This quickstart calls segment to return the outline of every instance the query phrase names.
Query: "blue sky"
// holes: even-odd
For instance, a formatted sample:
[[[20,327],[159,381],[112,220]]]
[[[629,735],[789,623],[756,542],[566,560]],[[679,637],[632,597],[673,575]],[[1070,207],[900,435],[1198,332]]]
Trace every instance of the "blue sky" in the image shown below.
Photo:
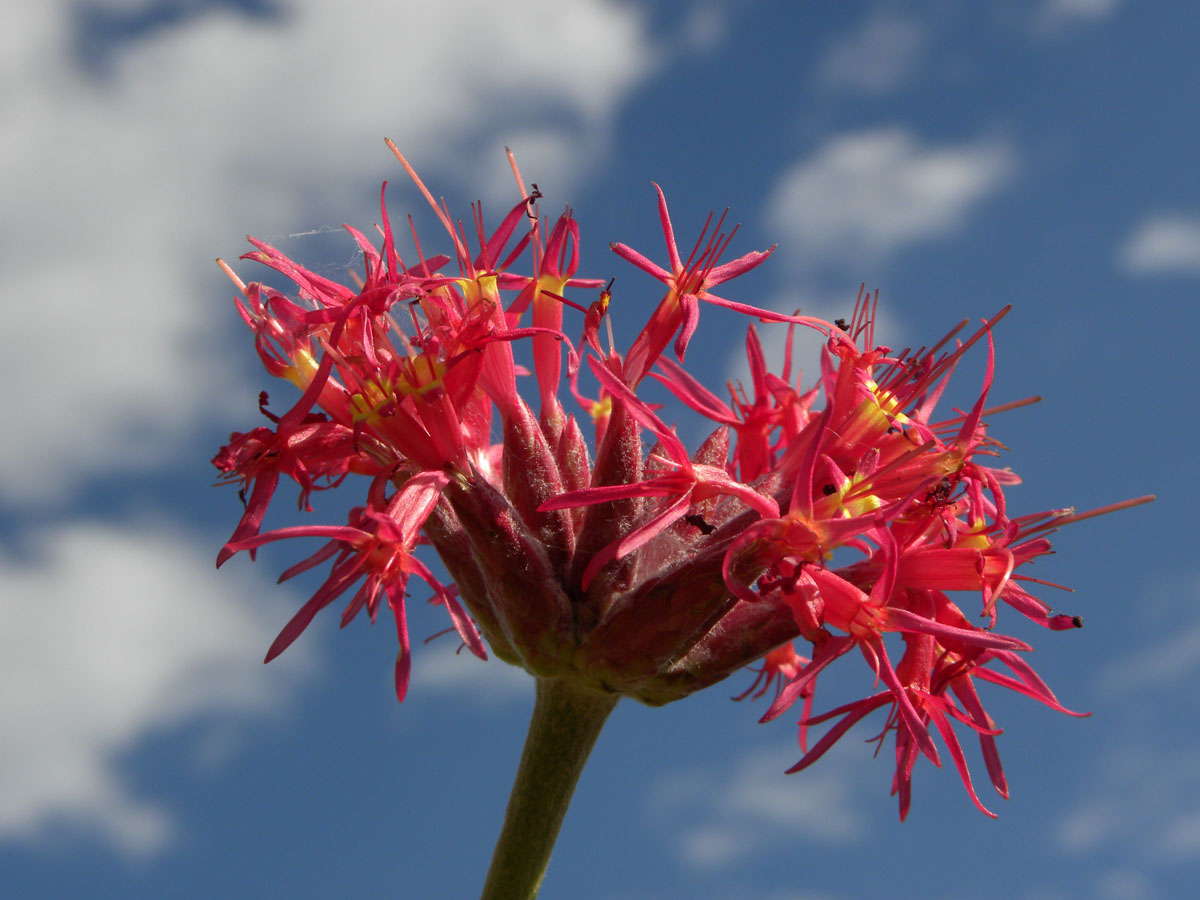
[[[730,703],[749,675],[659,710],[622,702],[606,727],[568,815],[542,896],[627,900],[846,900],[865,896],[1133,900],[1184,896],[1200,875],[1200,781],[1193,685],[1200,666],[1200,568],[1191,547],[1197,484],[1194,344],[1200,271],[1197,4],[1074,0],[905,3],[474,3],[101,0],[12,5],[0,44],[3,348],[8,374],[0,465],[0,891],[10,897],[472,897],[482,883],[532,703],[532,683],[519,670],[455,655],[450,637],[417,647],[410,699],[398,707],[390,687],[394,632],[320,618],[281,659],[262,667],[262,652],[307,593],[272,582],[298,551],[284,546],[213,572],[212,559],[240,513],[233,490],[213,490],[209,458],[230,432],[255,425],[255,397],[267,384],[213,257],[236,258],[250,232],[326,273],[343,272],[354,251],[339,224],[373,225],[380,180],[392,180],[392,212],[424,212],[382,141],[391,136],[456,211],[478,196],[497,212],[513,201],[504,145],[553,203],[571,202],[582,225],[584,272],[618,279],[613,319],[628,337],[641,320],[619,308],[656,301],[655,284],[606,250],[617,239],[662,259],[651,179],[664,187],[683,243],[715,206],[743,222],[732,252],[781,244],[771,262],[730,287],[735,300],[835,317],[848,314],[861,281],[881,289],[883,339],[894,347],[936,340],[951,323],[1015,305],[998,330],[995,399],[1046,398],[993,423],[1024,483],[1008,492],[1013,509],[1087,508],[1154,491],[1157,504],[1067,528],[1037,574],[1077,589],[1055,603],[1087,620],[1082,631],[1035,635],[1034,662],[1065,704],[1094,714],[1077,721],[998,691],[984,699],[1006,730],[999,744],[1013,792],[993,822],[975,812],[952,771],[918,767],[912,816],[898,823],[887,759],[871,759],[864,726],[808,772],[783,775],[798,757],[792,716],[759,726],[760,706]],[[743,320],[707,315],[688,353],[694,371],[715,388],[737,372]],[[418,640],[443,628],[442,617],[416,603],[411,627]],[[957,401],[969,403],[983,362],[964,364]],[[319,509],[335,520],[351,498],[323,497]]]

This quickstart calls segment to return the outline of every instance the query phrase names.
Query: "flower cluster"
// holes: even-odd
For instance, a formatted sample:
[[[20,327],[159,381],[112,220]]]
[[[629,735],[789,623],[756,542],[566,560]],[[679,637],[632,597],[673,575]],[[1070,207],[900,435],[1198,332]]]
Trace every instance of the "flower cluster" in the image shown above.
[[[562,679],[657,705],[677,700],[761,659],[758,679],[743,696],[775,690],[767,720],[802,700],[800,769],[814,762],[851,726],[877,708],[887,710],[879,741],[893,734],[901,817],[908,811],[913,766],[920,755],[940,765],[936,732],[981,811],[954,726],[977,736],[992,785],[1007,794],[995,742],[999,730],[980,702],[976,682],[991,682],[1067,712],[1020,654],[1031,647],[994,629],[1001,604],[1054,631],[1079,625],[1031,595],[1021,567],[1050,550],[1048,533],[1083,516],[1064,509],[1011,518],[1002,489],[1018,480],[1010,471],[983,464],[1001,448],[985,427],[987,416],[1028,401],[987,408],[994,358],[992,331],[1006,309],[960,340],[965,322],[932,347],[896,353],[874,341],[875,299],[861,292],[851,320],[831,322],[770,311],[719,297],[711,290],[762,263],[775,248],[720,262],[733,236],[709,220],[686,260],[679,252],[663,192],[657,199],[668,252],[665,269],[622,243],[611,249],[664,284],[665,293],[625,354],[601,331],[611,311],[604,280],[577,277],[580,229],[568,208],[551,224],[541,216],[536,186],[488,234],[480,207],[473,207],[473,235],[437,203],[395,146],[391,148],[440,218],[454,256],[425,256],[413,230],[416,258],[402,260],[381,198],[380,246],[348,227],[362,251],[363,272],[354,289],[307,271],[264,242],[243,257],[264,263],[296,283],[297,300],[227,272],[242,292],[237,304],[268,373],[294,383],[300,398],[281,416],[259,407],[270,423],[235,435],[213,460],[226,482],[241,485],[245,511],[217,561],[282,538],[317,537],[327,542],[280,580],[326,563],[330,574],[270,646],[268,661],[286,648],[322,608],[348,593],[343,625],[365,608],[373,621],[385,599],[397,627],[396,693],[403,700],[411,666],[405,606],[411,575],[425,581],[466,647],[482,658],[491,652],[543,679]],[[789,327],[789,350],[779,375],[770,370],[753,324],[747,331],[750,390],[732,386],[726,403],[681,366],[704,301]],[[365,484],[365,501],[343,523],[260,530],[281,474],[297,482],[305,509],[311,492],[355,481]],[[817,677],[831,662],[857,650],[880,690],[817,716],[813,711]],[[636,391],[648,375],[716,427],[693,453]],[[934,413],[958,360],[981,340],[989,355],[983,384],[973,408],[938,421]],[[819,381],[806,391],[792,374],[791,328],[816,328],[824,337]],[[527,342],[537,386],[537,413],[517,389],[527,372],[514,355],[514,342]],[[419,543],[432,544],[454,582],[443,584],[416,554]],[[979,594],[984,626],[970,622],[947,592]],[[594,442],[562,402],[564,382],[594,432]],[[564,305],[583,314],[577,341],[565,331]],[[809,749],[807,729],[830,719],[837,722]],[[595,398],[583,395],[581,376],[597,382]],[[812,646],[806,658],[792,646],[798,637]]]

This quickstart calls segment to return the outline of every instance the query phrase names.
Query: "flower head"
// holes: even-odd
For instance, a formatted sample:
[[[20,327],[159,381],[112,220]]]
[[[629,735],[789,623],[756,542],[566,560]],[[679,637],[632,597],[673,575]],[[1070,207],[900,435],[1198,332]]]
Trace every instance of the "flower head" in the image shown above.
[[[411,655],[405,604],[414,576],[428,587],[466,647],[550,678],[656,705],[676,700],[758,662],[758,677],[738,698],[772,696],[764,720],[778,717],[801,700],[799,769],[809,766],[857,722],[883,709],[879,741],[892,734],[902,817],[910,807],[912,770],[921,755],[937,765],[948,751],[972,799],[981,809],[958,734],[975,736],[995,790],[1008,794],[995,739],[1001,732],[985,710],[976,686],[989,682],[1067,712],[1022,656],[1031,646],[996,629],[1005,606],[1053,631],[1079,623],[1035,597],[1025,567],[1051,550],[1048,536],[1059,526],[1148,498],[1081,515],[1063,509],[1013,518],[1004,491],[1020,479],[984,462],[1004,449],[989,433],[990,417],[1027,401],[988,407],[996,356],[993,333],[1006,308],[960,339],[965,322],[929,349],[895,352],[874,340],[876,298],[861,292],[851,321],[833,323],[765,310],[715,295],[711,290],[762,263],[775,248],[719,262],[732,237],[709,219],[687,259],[682,259],[661,189],[658,198],[669,269],[620,243],[611,247],[668,289],[627,351],[601,347],[600,328],[613,309],[601,279],[578,278],[580,227],[567,208],[551,227],[538,213],[539,192],[527,190],[489,234],[478,205],[472,215],[475,246],[392,146],[446,229],[451,254],[427,257],[414,236],[417,263],[402,261],[383,202],[379,247],[349,228],[363,255],[357,290],[316,276],[262,241],[247,255],[295,281],[296,298],[236,278],[239,307],[267,373],[292,383],[299,395],[291,408],[254,429],[235,435],[213,460],[225,482],[241,485],[246,508],[217,562],[278,540],[320,538],[326,543],[282,577],[327,564],[329,574],[270,647],[268,660],[294,641],[323,607],[348,594],[343,625],[365,609],[372,620],[386,600],[397,629],[396,693],[405,696]],[[817,328],[825,337],[818,380],[806,389],[792,372],[790,348],[781,371],[773,373],[752,324],[745,345],[752,384],[723,402],[680,364],[699,322],[700,300],[770,321]],[[342,524],[261,529],[282,474],[299,484],[302,509],[313,490],[362,484],[366,496]],[[637,394],[649,374],[714,428],[692,453],[657,409]],[[938,419],[936,411],[959,359],[981,342],[988,352],[985,374],[971,409]],[[843,657],[863,659],[870,694],[816,713],[819,674]],[[564,349],[570,390],[596,428],[594,445],[560,398]],[[522,343],[532,358],[540,410],[535,414],[520,392]],[[564,331],[564,306],[583,312],[583,337],[575,347]],[[439,555],[454,584],[447,583],[419,557],[426,542]],[[984,624],[973,624],[951,595],[977,599]],[[585,397],[580,378],[595,379],[595,399]],[[810,729],[833,722],[810,748]],[[678,363],[661,356],[673,338]]]

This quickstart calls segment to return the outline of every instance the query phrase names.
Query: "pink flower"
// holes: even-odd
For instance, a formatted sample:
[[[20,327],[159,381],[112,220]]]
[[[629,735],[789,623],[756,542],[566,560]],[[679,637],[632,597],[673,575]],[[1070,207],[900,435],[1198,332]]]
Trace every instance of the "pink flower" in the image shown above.
[[[1021,655],[1030,645],[995,629],[1008,608],[1055,632],[1080,623],[1034,596],[1026,565],[1050,551],[1049,534],[1062,525],[1151,499],[1141,498],[1081,515],[1063,510],[1013,517],[1004,490],[1020,479],[983,462],[1004,449],[989,433],[990,416],[1030,401],[988,407],[996,359],[993,332],[1006,308],[961,340],[962,323],[931,348],[897,353],[874,341],[875,299],[862,292],[849,324],[781,314],[721,298],[710,290],[764,262],[770,250],[719,263],[732,237],[707,223],[687,260],[680,256],[661,189],[658,196],[669,270],[619,243],[612,249],[668,287],[627,353],[602,338],[610,295],[580,296],[606,282],[577,276],[580,229],[568,208],[548,231],[536,207],[541,194],[526,191],[489,235],[480,207],[473,207],[472,242],[392,146],[445,228],[452,253],[403,263],[381,198],[380,246],[349,228],[364,257],[357,290],[315,275],[260,241],[248,255],[295,281],[297,298],[236,278],[238,308],[267,372],[294,385],[299,395],[290,410],[245,433],[235,433],[213,460],[224,479],[250,495],[218,562],[284,538],[322,538],[326,543],[282,578],[328,563],[329,575],[274,641],[268,660],[294,641],[322,608],[349,593],[343,624],[365,609],[373,620],[385,599],[397,628],[396,692],[403,699],[411,661],[405,606],[413,575],[428,586],[464,644],[479,657],[491,653],[549,683],[577,685],[586,696],[626,695],[652,705],[672,702],[760,662],[756,680],[738,697],[774,695],[764,719],[777,718],[801,699],[799,770],[811,764],[862,718],[884,710],[878,741],[894,732],[895,791],[904,817],[910,808],[912,771],[920,755],[937,764],[948,751],[973,802],[985,812],[967,769],[959,732],[977,737],[991,784],[1006,797],[993,723],[976,689],[981,682],[1001,686],[1068,713]],[[753,325],[747,333],[750,392],[731,389],[727,404],[662,352],[673,338],[680,361],[699,323],[700,300],[768,321],[813,326],[826,336],[817,383],[804,390],[787,357],[780,373],[772,372]],[[282,474],[299,484],[302,509],[313,489],[365,487],[365,502],[351,510],[346,524],[292,526],[259,533]],[[694,453],[636,391],[657,362],[656,379],[715,428]],[[988,365],[972,408],[938,421],[934,412],[961,357],[986,339]],[[869,694],[814,715],[819,675],[843,657],[862,658]],[[514,343],[529,341],[541,410],[536,415],[522,396]],[[594,446],[562,401],[562,350],[566,350],[569,391],[596,427]],[[454,584],[445,584],[418,556],[425,542],[439,555]],[[564,306],[584,313],[578,348],[564,334]],[[950,596],[977,597],[987,628],[973,624]],[[809,730],[833,722],[809,749]],[[595,378],[595,400],[579,380]]]
[[[395,669],[395,687],[398,699],[405,699],[411,666],[404,602],[409,577],[415,573],[433,589],[435,601],[446,607],[463,642],[481,659],[487,656],[474,626],[456,601],[454,591],[438,582],[426,566],[413,555],[421,528],[432,511],[448,479],[442,472],[426,472],[413,476],[389,499],[382,496],[384,481],[377,479],[368,499],[369,507],[352,510],[348,526],[291,526],[229,543],[228,550],[252,549],[275,540],[299,537],[319,537],[332,539],[321,550],[284,572],[279,581],[286,580],[333,557],[330,576],[280,633],[267,652],[266,663],[282,653],[310,623],[315,614],[345,592],[361,578],[363,583],[341,616],[344,627],[365,607],[374,622],[381,599],[385,597],[394,615],[400,648]]]
[[[660,219],[666,241],[670,272],[624,244],[612,243],[611,250],[668,286],[668,291],[625,357],[625,380],[635,387],[657,360],[666,345],[678,331],[674,350],[681,361],[699,320],[699,300],[754,316],[764,321],[798,322],[824,328],[827,324],[810,317],[788,316],[722,298],[709,290],[758,266],[774,252],[775,245],[764,251],[753,251],[725,264],[717,264],[738,229],[736,225],[728,235],[720,231],[726,214],[719,218],[710,235],[711,212],[686,262],[681,259],[664,194],[656,183]]]

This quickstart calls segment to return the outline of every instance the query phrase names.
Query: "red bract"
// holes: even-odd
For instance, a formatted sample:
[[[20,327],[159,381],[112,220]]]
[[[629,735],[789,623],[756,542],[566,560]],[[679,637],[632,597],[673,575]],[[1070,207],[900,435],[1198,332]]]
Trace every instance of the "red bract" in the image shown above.
[[[1007,308],[959,341],[963,323],[930,348],[896,353],[874,341],[875,299],[861,293],[849,324],[773,312],[715,296],[711,289],[764,262],[771,250],[718,263],[731,238],[707,222],[688,259],[681,258],[662,191],[657,192],[669,270],[620,243],[611,248],[667,286],[667,292],[625,354],[600,336],[611,294],[585,295],[605,280],[578,278],[581,229],[568,208],[551,227],[538,213],[539,193],[526,191],[489,235],[480,207],[473,208],[471,240],[392,147],[445,228],[452,254],[402,260],[383,204],[379,246],[349,228],[364,257],[357,290],[317,276],[260,241],[249,255],[295,282],[297,298],[237,279],[238,307],[268,373],[293,383],[300,393],[293,408],[244,434],[235,434],[213,461],[227,481],[250,489],[244,512],[218,560],[285,538],[324,538],[325,546],[284,573],[285,579],[327,562],[330,573],[273,644],[268,659],[283,651],[327,604],[349,593],[343,624],[365,608],[373,619],[385,597],[398,627],[395,691],[403,698],[411,665],[404,603],[412,574],[427,583],[465,645],[482,657],[485,639],[495,655],[542,678],[657,705],[682,698],[761,660],[758,676],[740,697],[774,695],[764,719],[776,718],[802,698],[800,769],[811,764],[856,723],[878,709],[886,712],[877,740],[894,733],[895,790],[906,815],[917,756],[939,764],[942,745],[980,809],[958,733],[974,734],[994,789],[1007,796],[993,722],[975,688],[986,681],[1067,712],[1021,655],[1030,645],[994,630],[1005,605],[1052,631],[1078,626],[1079,618],[1055,611],[1032,594],[1025,566],[1051,550],[1048,535],[1065,524],[1149,498],[1083,514],[1062,510],[1012,518],[1004,492],[1018,477],[983,463],[1004,448],[989,435],[989,416],[1031,401],[987,407],[995,365],[994,330]],[[805,390],[792,372],[790,347],[780,373],[772,372],[753,325],[745,340],[751,386],[731,388],[728,404],[661,352],[673,338],[680,361],[698,325],[701,300],[764,320],[813,327],[825,335],[818,382]],[[366,499],[345,524],[292,526],[259,533],[281,473],[299,483],[302,508],[313,489],[366,484]],[[716,428],[694,453],[636,391],[648,373]],[[877,691],[814,715],[819,673],[844,656],[861,657]],[[987,370],[971,408],[938,421],[934,414],[959,359],[980,341],[987,344]],[[519,343],[527,341],[537,380],[537,415],[519,391]],[[561,362],[566,349],[570,390],[596,428],[594,445],[563,404]],[[446,585],[417,556],[419,543],[431,543],[454,581]],[[564,332],[564,305],[581,312],[583,337],[576,349]],[[986,628],[973,624],[949,596],[977,598]],[[830,720],[835,723],[808,748],[808,730]],[[799,638],[812,646],[802,657],[791,643]],[[578,381],[594,377],[595,400]]]

